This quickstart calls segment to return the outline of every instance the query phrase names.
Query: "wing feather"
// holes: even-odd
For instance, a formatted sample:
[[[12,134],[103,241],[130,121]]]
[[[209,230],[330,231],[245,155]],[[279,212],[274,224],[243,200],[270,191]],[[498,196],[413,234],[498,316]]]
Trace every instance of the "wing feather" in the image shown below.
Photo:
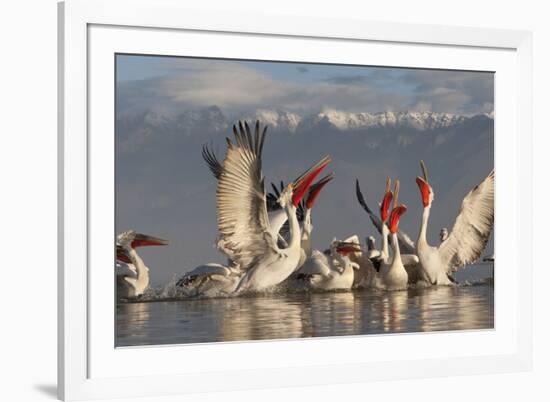
[[[222,247],[231,251],[233,260],[243,269],[248,269],[260,259],[279,252],[276,241],[271,235],[269,229],[269,221],[267,213],[266,198],[262,168],[261,156],[266,130],[260,131],[259,124],[256,124],[256,133],[252,137],[248,124],[239,122],[239,131],[234,125],[235,144],[228,140],[228,149],[223,165],[223,170],[218,181],[217,195],[218,226]]]
[[[439,247],[439,252],[442,262],[448,266],[448,272],[456,271],[458,268],[477,260],[485,248],[491,233],[494,221],[494,169],[483,181],[469,192],[464,199],[460,210],[453,227],[452,231],[449,236]]]
[[[214,151],[205,143],[202,148],[202,156],[206,163],[207,163],[210,170],[216,179],[219,179],[223,170],[223,166],[219,161]]]

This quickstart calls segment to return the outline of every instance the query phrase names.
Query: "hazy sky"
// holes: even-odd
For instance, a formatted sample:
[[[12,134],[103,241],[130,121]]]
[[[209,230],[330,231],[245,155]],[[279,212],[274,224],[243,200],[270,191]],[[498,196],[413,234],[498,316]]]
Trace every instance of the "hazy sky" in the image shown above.
[[[117,60],[116,102],[117,106],[116,215],[116,232],[131,229],[168,239],[171,243],[169,247],[140,249],[140,253],[151,270],[152,283],[160,284],[203,263],[225,261],[213,246],[217,235],[215,201],[216,183],[200,156],[201,145],[211,140],[223,158],[226,137],[231,135],[230,126],[238,119],[253,115],[257,109],[272,109],[298,113],[303,117],[327,110],[347,112],[418,111],[444,112],[469,116],[493,112],[493,73],[246,61],[119,55]],[[431,169],[430,177],[436,193],[429,235],[434,244],[442,225],[451,228],[464,195],[488,174],[493,165],[493,120],[485,117],[460,127],[429,134],[407,129],[400,131],[371,131],[345,135],[338,131],[303,131],[308,138],[269,129],[264,152],[264,173],[268,181],[291,180],[322,155],[330,154],[334,160],[326,172],[334,171],[336,176],[319,197],[313,216],[314,227],[313,242],[315,248],[324,249],[335,236],[340,238],[356,233],[362,238],[373,233],[372,227],[355,199],[354,182],[358,177],[370,203],[374,208],[381,197],[386,176],[399,177],[402,181],[401,198],[410,207],[400,226],[416,239],[421,211],[421,205],[414,177],[419,174],[418,159],[425,159]],[[223,124],[214,130],[208,119],[221,119]]]
[[[492,74],[471,72],[447,71],[312,64],[245,61],[123,55],[117,57],[117,80],[119,84],[121,113],[134,108],[152,108],[158,111],[167,112],[183,108],[216,105],[228,113],[239,113],[259,108],[276,108],[303,113],[314,112],[325,108],[358,112],[403,111],[407,110],[445,112],[467,115],[493,111],[493,85]]]

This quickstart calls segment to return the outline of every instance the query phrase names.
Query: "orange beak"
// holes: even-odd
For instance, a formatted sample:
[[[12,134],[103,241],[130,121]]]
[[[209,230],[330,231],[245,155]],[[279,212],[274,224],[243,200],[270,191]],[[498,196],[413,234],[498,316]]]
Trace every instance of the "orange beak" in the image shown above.
[[[334,174],[332,173],[324,177],[316,183],[312,185],[309,191],[308,196],[306,202],[306,208],[311,209],[312,209],[317,198],[324,186],[334,178]]]
[[[318,162],[304,173],[297,179],[292,183],[293,187],[293,191],[292,200],[294,206],[297,207],[300,202],[313,182],[321,172],[331,161],[330,157],[326,156]]]
[[[430,202],[430,200],[431,186],[422,178],[417,176],[416,181],[416,182],[420,190],[420,191],[422,198],[423,205],[425,208],[429,206]]]
[[[168,245],[168,241],[163,239],[158,238],[156,237],[138,233],[139,234],[136,234],[134,239],[131,244],[131,247],[135,249],[135,248],[149,246],[161,246]]]
[[[398,229],[398,225],[400,217],[407,211],[407,207],[404,205],[399,205],[392,210],[390,217],[390,231],[393,235],[393,233],[397,233]]]
[[[383,223],[387,222],[388,216],[389,208],[393,199],[393,193],[389,190],[384,196],[380,209],[381,218]]]
[[[348,243],[342,242],[337,246],[336,251],[343,256],[347,256],[352,253],[358,252],[362,251],[361,250],[360,246],[354,243]]]

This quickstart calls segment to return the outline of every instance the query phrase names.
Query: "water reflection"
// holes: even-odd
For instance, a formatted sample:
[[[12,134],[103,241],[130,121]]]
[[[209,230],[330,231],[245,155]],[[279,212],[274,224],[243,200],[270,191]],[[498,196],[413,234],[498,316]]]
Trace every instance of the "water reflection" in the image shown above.
[[[156,344],[167,344],[312,337],[384,333],[493,328],[493,286],[485,286],[445,287],[388,292],[302,293],[218,299],[200,299],[164,302],[122,304],[117,307],[117,346]]]
[[[222,316],[218,339],[224,341],[269,339],[301,337],[312,330],[307,330],[308,324],[305,313],[304,305],[283,296],[272,297],[265,296],[261,297],[231,298],[224,301],[226,311]]]

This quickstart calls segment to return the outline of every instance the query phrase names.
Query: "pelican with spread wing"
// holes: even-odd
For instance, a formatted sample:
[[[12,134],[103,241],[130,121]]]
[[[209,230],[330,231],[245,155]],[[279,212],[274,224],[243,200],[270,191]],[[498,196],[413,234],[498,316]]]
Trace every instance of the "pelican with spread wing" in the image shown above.
[[[238,249],[230,245],[239,233],[246,237],[243,226],[238,226],[238,220],[248,217],[255,217],[260,210],[262,196],[256,193],[261,186],[263,190],[263,179],[261,175],[261,157],[267,126],[262,131],[257,121],[253,137],[248,123],[240,123],[233,127],[236,144],[228,140],[228,155],[232,154],[232,158],[229,162],[220,163],[214,152],[207,145],[203,146],[202,155],[212,173],[218,181],[218,201],[220,195],[236,197],[232,200],[244,199],[245,194],[249,198],[235,210],[235,229],[242,231],[231,235],[221,231],[218,240],[218,249],[228,256],[228,266],[215,263],[201,265],[186,274],[175,284],[184,289],[188,295],[215,296],[233,294],[236,290],[247,271],[251,267],[239,265],[244,262],[249,263],[248,259],[241,257],[247,254],[242,252],[240,257],[235,255]],[[269,193],[264,201],[265,207],[270,213],[267,221],[269,225],[265,237],[278,240],[278,246],[284,251],[288,247],[288,243],[279,234],[282,227],[288,219],[288,214],[280,202],[284,199],[280,195],[285,189],[284,185],[276,197]],[[316,164],[292,183],[293,194],[298,203],[298,207],[302,207],[301,199],[305,190],[330,160],[325,157],[320,163]],[[243,214],[242,207],[246,206],[257,209],[248,214]],[[225,203],[224,216],[228,216],[228,199]],[[251,193],[246,194],[245,187],[240,187],[244,181]],[[229,188],[233,183],[236,190],[243,190],[232,193]],[[251,229],[252,225],[244,225],[244,229]],[[261,290],[257,286],[253,286],[250,290]],[[224,225],[225,230],[229,229],[229,225]],[[257,183],[258,178],[261,178],[261,184]],[[245,243],[241,242],[240,246],[245,247]],[[261,199],[254,199],[254,194]],[[219,183],[225,183],[221,188]]]
[[[437,247],[430,246],[427,241],[427,229],[431,208],[434,198],[434,192],[428,180],[428,173],[425,163],[420,161],[423,177],[417,177],[416,181],[420,191],[423,205],[423,211],[421,225],[416,247],[422,271],[424,281],[428,284],[434,285],[441,284],[447,285],[454,283],[451,274],[459,268],[477,260],[485,248],[492,230],[494,221],[494,170],[478,185],[473,188],[464,198],[458,215],[456,219],[452,230]]]
[[[261,156],[265,138],[265,129],[261,131],[257,121],[254,136],[247,125],[239,124],[240,131],[234,127],[235,142],[227,140],[228,147],[222,170],[218,180],[217,191],[217,203],[219,242],[222,249],[228,250],[233,260],[244,273],[237,287],[236,292],[260,291],[274,286],[285,280],[297,267],[302,256],[301,235],[296,210],[301,200],[315,179],[331,160],[328,156],[324,158],[287,186],[281,193],[278,201],[286,214],[289,225],[290,238],[287,247],[281,248],[277,243],[277,235],[273,234],[269,224]]]

